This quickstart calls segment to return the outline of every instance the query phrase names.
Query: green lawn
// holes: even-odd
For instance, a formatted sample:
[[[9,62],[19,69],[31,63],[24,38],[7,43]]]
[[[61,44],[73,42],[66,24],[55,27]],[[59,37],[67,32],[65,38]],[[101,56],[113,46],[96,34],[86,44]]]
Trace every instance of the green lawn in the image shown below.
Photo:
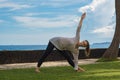
[[[5,70],[0,70],[0,80],[120,80],[120,61],[115,61],[111,62],[101,62],[96,64],[82,65],[82,69],[83,68],[87,71],[83,72],[76,72],[72,69],[73,68],[69,66],[59,67],[51,67],[41,68],[41,72],[39,73],[35,73],[33,68],[31,69],[21,69]]]

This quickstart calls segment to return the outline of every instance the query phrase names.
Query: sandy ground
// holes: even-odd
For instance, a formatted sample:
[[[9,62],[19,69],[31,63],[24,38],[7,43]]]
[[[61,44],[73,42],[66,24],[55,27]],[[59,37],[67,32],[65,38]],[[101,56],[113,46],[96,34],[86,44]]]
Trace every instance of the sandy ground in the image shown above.
[[[14,69],[25,68],[32,68],[36,67],[37,63],[38,62],[34,63],[20,63],[8,64],[4,64],[0,65],[0,70],[10,69]],[[69,66],[68,62],[66,61],[53,61],[49,62],[44,62],[41,67],[46,67],[59,66]],[[80,59],[79,61],[79,65],[92,64],[96,62],[98,60],[96,59]]]

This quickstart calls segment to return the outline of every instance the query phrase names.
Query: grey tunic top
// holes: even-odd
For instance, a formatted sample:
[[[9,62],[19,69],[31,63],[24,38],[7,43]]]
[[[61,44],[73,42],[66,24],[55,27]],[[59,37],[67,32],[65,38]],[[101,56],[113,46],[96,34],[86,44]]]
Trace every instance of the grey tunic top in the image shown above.
[[[68,50],[73,54],[75,67],[73,68],[76,70],[78,70],[78,59],[79,51],[76,47],[75,49],[76,42],[76,38],[72,38],[60,37],[55,37],[51,39],[50,40],[50,41],[57,49],[62,50]]]

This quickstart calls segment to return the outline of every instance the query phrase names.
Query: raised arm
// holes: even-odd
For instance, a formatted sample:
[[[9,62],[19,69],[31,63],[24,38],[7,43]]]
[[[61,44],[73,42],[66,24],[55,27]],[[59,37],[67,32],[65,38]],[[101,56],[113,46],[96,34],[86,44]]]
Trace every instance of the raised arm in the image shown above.
[[[83,13],[81,17],[81,19],[78,25],[76,32],[76,41],[79,42],[80,34],[80,30],[82,26],[82,23],[86,15],[86,13]]]

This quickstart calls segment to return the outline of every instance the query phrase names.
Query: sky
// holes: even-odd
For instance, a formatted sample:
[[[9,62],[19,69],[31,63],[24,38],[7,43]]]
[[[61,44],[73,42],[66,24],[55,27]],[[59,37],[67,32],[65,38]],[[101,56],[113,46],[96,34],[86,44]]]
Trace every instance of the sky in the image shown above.
[[[111,42],[114,34],[116,22],[115,5],[115,1],[113,0],[0,0],[0,45],[46,45],[51,38],[56,37],[74,37],[75,35],[76,29],[78,25],[82,13],[86,12],[87,14],[82,26],[80,34],[80,41],[84,40],[88,40],[91,44],[96,43],[107,42]]]

